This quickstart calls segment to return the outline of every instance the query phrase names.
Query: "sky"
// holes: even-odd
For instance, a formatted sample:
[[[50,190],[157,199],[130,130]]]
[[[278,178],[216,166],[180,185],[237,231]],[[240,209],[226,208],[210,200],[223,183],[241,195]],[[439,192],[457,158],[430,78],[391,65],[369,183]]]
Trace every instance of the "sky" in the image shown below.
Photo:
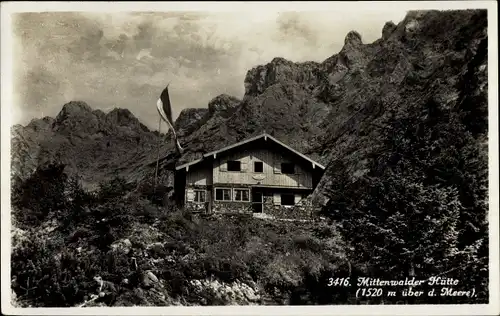
[[[16,13],[12,17],[13,51],[13,123],[27,124],[31,119],[46,116],[55,117],[65,103],[74,100],[85,101],[94,109],[109,111],[116,107],[128,109],[151,129],[157,129],[158,117],[155,106],[160,94],[168,82],[175,119],[183,108],[205,108],[211,99],[223,93],[242,98],[244,93],[244,79],[247,71],[256,66],[270,62],[275,57],[282,57],[295,62],[308,61],[320,62],[340,51],[347,33],[353,29],[361,34],[364,43],[370,43],[381,37],[382,28],[389,20],[397,24],[404,18],[406,11],[359,10],[355,15],[334,11],[252,11],[243,12],[62,12]]]

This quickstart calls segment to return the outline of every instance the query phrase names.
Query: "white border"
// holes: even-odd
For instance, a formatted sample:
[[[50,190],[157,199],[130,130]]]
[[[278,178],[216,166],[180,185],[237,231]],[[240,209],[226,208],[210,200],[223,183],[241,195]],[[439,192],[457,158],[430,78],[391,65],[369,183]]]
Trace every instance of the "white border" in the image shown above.
[[[42,314],[57,315],[153,315],[163,314],[194,315],[277,315],[330,315],[334,314],[351,315],[385,315],[389,314],[420,315],[499,315],[499,278],[498,229],[499,225],[498,170],[498,62],[497,5],[495,1],[487,1],[357,2],[351,2],[161,2],[1,2],[1,53],[2,57],[1,68],[1,119],[1,168],[2,180],[1,184],[2,266],[1,300],[3,314],[36,315]],[[489,98],[489,178],[490,210],[489,214],[490,262],[490,303],[486,305],[369,305],[347,306],[343,305],[331,306],[258,306],[190,307],[125,307],[103,308],[33,308],[15,309],[10,304],[10,210],[10,138],[12,91],[12,44],[10,12],[72,11],[116,12],[135,11],[260,11],[264,10],[283,11],[316,11],[333,10],[347,14],[355,14],[361,10],[380,11],[426,9],[467,9],[481,8],[488,9],[488,76]]]

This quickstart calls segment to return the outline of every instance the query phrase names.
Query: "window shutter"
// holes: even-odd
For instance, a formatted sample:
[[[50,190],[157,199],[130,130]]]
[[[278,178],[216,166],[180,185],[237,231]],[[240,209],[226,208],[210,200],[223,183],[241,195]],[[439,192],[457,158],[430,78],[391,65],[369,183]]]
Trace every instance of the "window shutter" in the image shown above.
[[[301,199],[301,195],[299,194],[295,194],[295,198],[294,196],[295,202],[294,200],[295,204],[299,203],[299,202]]]
[[[241,171],[243,172],[247,172],[248,165],[246,161],[241,161]]]
[[[220,171],[222,172],[226,172],[227,170],[227,162],[222,162],[220,166]]]
[[[276,205],[280,205],[281,203],[281,195],[278,193],[273,193],[273,204]]]
[[[275,161],[274,163],[273,170],[274,168],[274,173],[278,173],[277,174],[281,173],[281,163],[277,161]]]
[[[187,201],[190,202],[194,201],[195,195],[194,190],[188,188],[186,193],[187,197]]]

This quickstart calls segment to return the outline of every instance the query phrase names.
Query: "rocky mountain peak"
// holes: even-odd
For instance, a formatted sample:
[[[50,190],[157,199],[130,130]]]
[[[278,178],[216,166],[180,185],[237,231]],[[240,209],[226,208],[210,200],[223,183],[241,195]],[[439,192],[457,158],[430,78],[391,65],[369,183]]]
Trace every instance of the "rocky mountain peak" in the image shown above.
[[[383,40],[387,40],[396,29],[398,27],[391,21],[387,22],[386,22],[383,28],[382,33],[382,38]]]
[[[56,118],[56,120],[61,121],[59,120],[65,119],[72,116],[84,116],[88,115],[92,113],[92,109],[86,102],[82,101],[71,101],[65,104],[64,104],[62,109],[59,113]]]
[[[214,113],[218,113],[224,116],[233,109],[238,106],[241,101],[237,98],[226,94],[221,94],[211,100],[208,105],[208,109],[210,114],[213,115]]]
[[[186,108],[181,111],[179,115],[174,124],[176,128],[183,128],[187,125],[191,118],[194,119],[199,120],[204,116],[210,111],[206,108]]]
[[[55,119],[51,117],[46,116],[40,119],[35,119],[31,120],[27,127],[30,127],[35,129],[40,128],[51,127],[52,125],[55,121]]]
[[[274,57],[269,64],[274,65],[274,66],[286,64],[284,65],[290,65],[294,63],[282,57]]]
[[[190,134],[200,127],[209,116],[209,110],[206,108],[188,108],[182,110],[175,122],[174,126],[176,129],[179,136],[184,136]]]
[[[344,45],[347,46],[351,46],[355,47],[363,44],[361,35],[356,31],[350,31],[346,36],[344,41]]]
[[[285,59],[281,57],[278,57],[273,59],[270,63],[252,68],[247,74],[245,78],[245,96],[248,97],[260,95],[268,88],[276,84],[282,84],[297,83],[307,85],[319,83],[318,70],[319,64],[315,62],[296,63]]]
[[[64,133],[71,134],[81,134],[94,133],[97,131],[99,123],[96,117],[92,112],[92,108],[85,102],[81,101],[72,101],[65,104],[57,116],[53,125],[54,130]]]
[[[350,31],[345,38],[344,46],[338,55],[338,60],[339,66],[346,66],[348,69],[353,70],[361,69],[365,66],[368,61],[367,55],[371,55],[367,50],[367,45],[363,45],[361,36],[358,32],[354,31]]]
[[[127,126],[140,124],[137,118],[132,114],[130,110],[126,109],[118,108],[114,108],[113,110],[106,114],[106,120],[110,123],[119,126]]]
[[[434,20],[434,14],[439,11],[409,11],[405,18],[401,23],[403,27],[405,36],[412,36],[417,33],[418,33],[423,24],[427,24]]]

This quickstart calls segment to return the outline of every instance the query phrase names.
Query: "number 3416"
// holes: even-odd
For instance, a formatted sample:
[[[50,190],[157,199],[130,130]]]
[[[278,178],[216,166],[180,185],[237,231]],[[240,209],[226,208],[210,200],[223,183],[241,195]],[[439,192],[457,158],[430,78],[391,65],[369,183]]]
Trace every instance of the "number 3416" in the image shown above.
[[[350,279],[349,277],[345,278],[329,278],[328,280],[328,284],[326,284],[330,287],[331,286],[343,286],[348,287],[346,286],[351,286]]]

